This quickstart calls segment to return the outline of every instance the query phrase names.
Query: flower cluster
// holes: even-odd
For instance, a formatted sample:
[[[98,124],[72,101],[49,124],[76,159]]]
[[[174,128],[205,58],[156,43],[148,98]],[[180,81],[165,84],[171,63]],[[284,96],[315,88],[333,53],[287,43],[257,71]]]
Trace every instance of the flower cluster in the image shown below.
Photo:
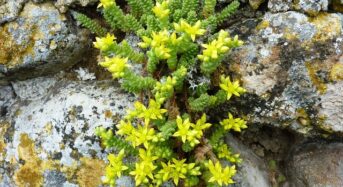
[[[99,64],[111,73],[113,78],[119,80],[123,89],[136,95],[139,99],[113,129],[97,128],[95,133],[102,139],[102,145],[106,148],[114,148],[119,152],[108,156],[109,163],[107,167],[104,182],[112,186],[116,186],[116,179],[124,174],[132,176],[135,180],[136,186],[160,186],[167,182],[172,182],[176,185],[191,187],[203,184],[210,186],[220,186],[235,183],[232,179],[236,172],[235,165],[241,162],[239,154],[235,154],[224,142],[224,134],[231,130],[239,132],[247,127],[246,122],[240,118],[234,118],[230,112],[227,119],[219,120],[211,115],[205,115],[228,100],[234,95],[238,97],[246,91],[237,81],[231,82],[229,76],[222,74],[219,68],[230,50],[243,44],[237,37],[231,38],[227,32],[223,30],[215,33],[219,24],[230,16],[239,7],[239,2],[235,0],[219,13],[214,13],[217,1],[211,0],[206,0],[202,3],[192,0],[181,1],[177,0],[128,0],[130,14],[126,14],[113,0],[100,0],[99,6],[110,29],[103,28],[95,21],[79,13],[78,17],[83,26],[89,27],[92,32],[100,35],[93,44],[100,52]],[[113,34],[106,34],[106,30],[119,30],[125,33],[131,32],[138,36],[140,42],[133,45],[131,41],[117,39]],[[190,82],[200,77],[207,82],[196,89],[192,88]],[[133,69],[132,63],[137,63],[143,67],[140,73]],[[224,160],[228,161],[230,165],[225,167],[220,164]],[[218,81],[220,76],[220,84],[210,84]],[[139,50],[132,46],[139,46]]]
[[[220,81],[221,79],[220,88],[227,92],[227,100],[228,100],[234,95],[239,97],[241,93],[242,94],[246,92],[246,90],[244,88],[240,87],[238,80],[233,83],[231,82],[230,77],[227,77],[221,76]]]

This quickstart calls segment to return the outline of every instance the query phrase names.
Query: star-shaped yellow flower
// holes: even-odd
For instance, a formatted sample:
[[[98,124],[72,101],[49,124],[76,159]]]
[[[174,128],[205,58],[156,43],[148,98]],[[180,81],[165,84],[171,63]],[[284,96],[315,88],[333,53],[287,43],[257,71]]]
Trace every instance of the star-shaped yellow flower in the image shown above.
[[[122,171],[124,171],[128,169],[128,167],[124,165],[123,166],[123,161],[122,161],[124,157],[124,150],[122,149],[119,153],[118,155],[110,154],[108,155],[109,165],[106,167],[105,172],[106,170],[104,183],[112,185],[116,184],[115,183],[115,179],[122,176]]]
[[[185,119],[187,120],[182,121],[182,118],[179,116],[178,115],[176,121],[177,123],[178,131],[177,131],[172,135],[178,138],[179,136],[184,144],[187,140],[189,142],[192,147],[201,142],[197,139],[199,132],[198,134],[198,130],[193,129],[190,127],[194,127],[194,124],[189,121],[189,118]]]
[[[108,71],[112,73],[113,78],[119,78],[124,76],[124,72],[127,67],[129,67],[128,63],[127,65],[128,58],[114,57],[111,58],[105,57],[105,61],[103,62],[98,63],[103,67],[107,68]]]
[[[107,8],[113,5],[115,5],[115,1],[113,0],[100,0],[100,2],[98,6],[98,8],[102,7],[103,6],[105,8]]]
[[[108,34],[104,37],[98,38],[100,37],[96,37],[96,42],[93,42],[94,47],[101,50],[102,51],[107,51],[114,43],[114,41],[116,38],[114,35],[107,33]]]
[[[233,96],[231,95],[235,95],[239,97],[241,93],[242,94],[246,92],[246,90],[244,88],[240,87],[239,83],[240,82],[236,81],[232,83],[230,79],[230,77],[227,77],[221,76],[221,81],[220,88],[227,92],[227,100],[228,100]]]
[[[232,178],[236,173],[236,171],[235,166],[230,166],[232,167],[227,166],[224,168],[223,169],[219,161],[218,160],[215,164],[210,160],[207,166],[212,176],[211,177],[209,180],[209,182],[218,183],[221,187],[223,184],[226,185],[231,184],[235,182],[232,180]]]
[[[183,20],[182,21],[181,19],[180,24],[174,23],[174,27],[176,31],[180,31],[184,32],[189,35],[192,39],[194,41],[196,37],[196,35],[203,35],[206,31],[205,29],[201,29],[201,22],[200,20],[198,21],[192,26]]]
[[[168,17],[168,16],[170,12],[170,10],[168,8],[168,1],[163,1],[162,4],[158,2],[157,2],[155,7],[152,8],[154,9],[152,9],[156,16],[157,17],[160,19],[164,19],[164,18]]]

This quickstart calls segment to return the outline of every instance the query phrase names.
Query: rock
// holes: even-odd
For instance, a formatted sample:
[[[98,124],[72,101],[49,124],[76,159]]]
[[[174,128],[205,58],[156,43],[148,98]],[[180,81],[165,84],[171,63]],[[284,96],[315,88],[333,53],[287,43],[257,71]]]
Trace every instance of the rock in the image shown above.
[[[249,0],[249,5],[255,10],[257,10],[259,7],[265,0]]]
[[[13,91],[12,87],[8,86],[0,86],[0,118],[1,118],[5,117],[8,113],[10,108],[9,108],[15,101],[15,93]]]
[[[284,12],[290,10],[292,7],[292,0],[269,0],[268,3],[268,9],[272,12]]]
[[[343,1],[341,0],[333,0],[332,3],[332,8],[336,11],[341,12],[339,13],[343,13]]]
[[[342,41],[342,18],[338,14],[320,13],[316,17],[310,18],[302,13],[291,11],[283,13],[266,13],[261,21],[246,40],[244,46],[234,51],[231,56],[230,71],[237,74],[236,78],[240,78],[244,86],[250,94],[243,96],[240,100],[245,103],[241,108],[249,117],[250,123],[267,124],[275,127],[288,128],[306,136],[313,136],[317,134],[338,133],[343,133],[341,115],[343,98],[341,92],[342,88],[341,69],[343,60],[342,55],[343,46]],[[247,35],[246,25],[241,23],[242,32],[236,29],[230,30],[235,34],[242,34],[242,38]]]
[[[226,142],[234,151],[235,152],[240,154],[240,156],[243,160],[241,164],[239,166],[237,175],[234,176],[234,181],[237,182],[233,185],[236,187],[256,187],[254,186],[263,187],[271,187],[269,180],[268,168],[263,160],[253,153],[252,150],[245,146],[235,138],[231,135],[226,136]]]
[[[335,84],[328,84],[326,93],[321,96],[320,99],[320,105],[321,107],[319,111],[319,116],[326,122],[321,124],[323,129],[324,129],[331,132],[339,132],[343,133],[343,99],[342,101],[343,95],[343,81],[341,81]]]
[[[268,9],[272,12],[284,12],[290,10],[294,10],[299,11],[303,13],[305,13],[311,16],[314,16],[319,14],[319,12],[326,11],[328,10],[329,2],[328,0],[300,0],[296,1],[288,0],[269,0],[268,3]]]
[[[4,24],[0,28],[0,75],[8,80],[23,79],[40,75],[57,72],[76,63],[81,60],[83,55],[89,47],[88,31],[79,29],[70,22],[64,14],[61,14],[50,2],[41,4],[27,3],[20,14],[15,21]]]
[[[27,0],[0,0],[0,25],[6,22],[8,22],[13,20],[17,17],[25,2],[27,2]]]
[[[63,13],[65,13],[68,9],[68,7],[76,5],[80,5],[84,7],[88,5],[95,4],[93,3],[98,2],[98,0],[58,0],[55,2],[55,6]]]
[[[54,86],[55,82],[56,84],[56,79],[51,77],[38,77],[38,78],[26,80],[27,81],[16,81],[12,82],[12,85],[14,92],[19,99],[24,100],[35,100],[40,98],[46,95],[49,90],[50,87]]]
[[[328,144],[315,142],[317,143],[311,143],[306,145],[302,145],[296,148],[294,152],[292,152],[288,161],[286,161],[287,165],[288,176],[291,182],[291,186],[302,186],[331,187],[338,187],[343,186],[343,143],[332,143]]]
[[[328,0],[298,0],[294,5],[295,9],[298,10],[299,10],[313,16],[313,15],[317,15],[320,11],[327,11],[328,9],[328,4],[329,4]]]
[[[0,186],[40,186],[44,184],[44,186],[97,186],[101,184],[101,176],[104,175],[107,152],[103,151],[98,141],[94,135],[94,131],[97,126],[111,127],[119,121],[120,117],[125,114],[127,109],[135,99],[134,96],[123,92],[119,89],[117,84],[111,81],[88,81],[84,82],[61,79],[54,77],[42,77],[29,80],[13,83],[14,92],[18,94],[14,101],[8,102],[6,107],[8,111],[0,120],[0,165],[3,170],[0,174],[4,176],[14,176],[0,182]],[[3,87],[0,93],[3,94],[5,89],[8,96],[12,90],[7,87]],[[127,183],[124,178],[122,184]]]

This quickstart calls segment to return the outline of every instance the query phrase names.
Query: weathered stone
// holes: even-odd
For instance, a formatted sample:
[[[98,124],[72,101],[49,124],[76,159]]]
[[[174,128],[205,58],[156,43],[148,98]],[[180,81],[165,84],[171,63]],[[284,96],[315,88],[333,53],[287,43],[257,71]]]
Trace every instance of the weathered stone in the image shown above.
[[[343,133],[343,81],[341,81],[335,84],[328,84],[327,87],[326,93],[321,96],[320,99],[320,105],[321,107],[319,111],[319,116],[323,119],[323,123],[320,124],[322,128],[330,132],[339,132]]]
[[[288,0],[269,0],[268,3],[268,9],[272,12],[284,12],[290,10],[296,10],[309,15],[313,16],[317,15],[321,12],[326,11],[328,10],[329,2],[328,0],[300,0],[296,1]]]
[[[15,101],[7,104],[7,114],[1,118],[0,131],[0,144],[0,164],[4,171],[3,176],[14,176],[8,180],[0,182],[0,186],[8,184],[14,185],[49,186],[97,186],[101,184],[101,177],[104,173],[105,163],[107,153],[103,151],[93,134],[96,126],[112,127],[126,111],[134,100],[134,96],[121,91],[116,83],[109,81],[96,82],[92,81],[83,82],[77,81],[73,82],[45,76],[46,82],[42,81],[43,77],[25,81],[13,83],[15,92],[18,96]],[[3,87],[10,93],[11,89]],[[34,89],[34,94],[29,93]],[[33,85],[32,89],[29,85]]]
[[[342,121],[340,116],[342,106],[341,102],[333,102],[343,100],[341,92],[340,66],[343,47],[342,40],[342,18],[337,14],[322,13],[310,19],[304,14],[290,11],[285,13],[279,13],[275,14],[269,13],[265,14],[263,19],[256,28],[256,29],[248,38],[244,46],[239,49],[234,51],[232,55],[233,61],[230,65],[230,71],[238,73],[243,85],[248,91],[252,95],[248,95],[242,100],[249,105],[250,122],[255,123],[269,124],[274,126],[283,128],[287,127],[299,133],[307,135],[313,135],[323,130],[335,133],[342,133],[341,127]],[[243,36],[246,36],[246,28],[243,28]],[[331,121],[328,115],[334,115]],[[260,100],[255,99],[256,94]],[[334,81],[331,77],[338,79]]]
[[[18,15],[25,2],[27,2],[27,0],[0,0],[0,25],[4,23],[4,22],[8,22],[14,20]]]
[[[49,88],[53,86],[56,82],[56,79],[51,77],[38,77],[38,78],[26,80],[27,81],[16,81],[12,82],[12,86],[14,90],[14,92],[19,99],[26,100],[35,100],[40,98],[46,95],[49,90]]]
[[[291,186],[302,186],[331,187],[338,187],[343,186],[343,143],[331,143],[329,144],[316,142],[305,145],[301,145],[296,148],[294,152],[291,152],[289,160],[286,162],[288,166],[287,171],[291,182]]]
[[[266,0],[249,0],[249,3],[251,7],[255,10],[259,8],[259,6]]]
[[[327,11],[328,9],[328,4],[329,4],[328,0],[300,0],[295,3],[294,5],[295,9],[306,13],[310,15],[316,15],[321,11]]]
[[[343,1],[341,0],[332,0],[332,8],[336,11],[343,13]]]
[[[9,108],[13,103],[15,100],[15,95],[13,91],[12,87],[8,86],[0,86],[0,118],[5,117],[7,115]]]
[[[62,14],[49,2],[41,4],[27,3],[20,14],[15,21],[4,24],[0,28],[0,72],[5,77],[1,79],[23,79],[28,77],[32,77],[44,74],[57,72],[79,61],[88,47],[89,41],[86,30],[82,30],[77,28]]]
[[[243,160],[243,161],[238,167],[238,173],[235,177],[234,175],[235,185],[237,187],[256,187],[254,186],[263,187],[270,187],[271,185],[269,181],[268,174],[268,168],[263,160],[260,158],[247,147],[245,146],[231,135],[230,135],[226,137],[226,141],[229,146],[236,152],[240,154],[240,156]]]
[[[98,0],[58,0],[55,2],[55,6],[62,12],[65,13],[68,9],[68,7],[76,5],[79,5],[84,7],[85,6],[93,4],[96,2],[98,2]]]
[[[290,10],[292,7],[292,0],[269,0],[268,3],[268,9],[272,12],[284,12]]]

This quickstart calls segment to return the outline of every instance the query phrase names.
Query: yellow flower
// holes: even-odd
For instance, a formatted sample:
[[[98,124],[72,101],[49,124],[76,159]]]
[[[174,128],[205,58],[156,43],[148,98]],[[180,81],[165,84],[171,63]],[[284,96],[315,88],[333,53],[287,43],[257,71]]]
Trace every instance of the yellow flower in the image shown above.
[[[171,177],[176,185],[178,185],[178,183],[181,177],[182,178],[186,178],[187,170],[187,164],[185,163],[186,159],[178,160],[174,158],[172,160],[173,164],[170,166],[173,168],[173,172],[171,173]]]
[[[221,121],[220,124],[225,128],[223,129],[228,130],[233,129],[234,131],[241,132],[241,129],[243,129],[247,128],[246,121],[242,120],[244,119],[238,118],[233,118],[233,115],[230,113],[228,113],[228,118]]]
[[[226,144],[224,143],[223,143],[218,146],[217,151],[218,158],[223,158],[231,162],[232,163],[241,163],[242,161],[242,160],[239,156],[239,154],[233,154]]]
[[[161,107],[159,103],[158,103],[154,100],[151,99],[149,102],[149,107],[147,108],[140,102],[138,101],[134,103],[135,109],[129,111],[127,116],[126,117],[127,119],[131,119],[135,117],[142,118],[145,120],[145,125],[148,125],[150,121],[151,120],[158,119],[162,119],[163,117],[162,115],[168,111],[166,109],[162,109],[159,107]]]
[[[115,179],[119,177],[121,177],[122,171],[124,171],[128,169],[128,167],[124,165],[123,166],[123,161],[122,161],[124,157],[124,150],[122,149],[117,156],[113,154],[109,154],[108,156],[109,164],[106,168],[105,171],[106,171],[105,176],[104,183],[112,185],[116,184],[115,183]]]
[[[98,8],[102,7],[103,6],[105,8],[107,8],[111,6],[115,5],[115,1],[113,0],[100,0],[100,2],[98,6]]]
[[[163,1],[162,4],[158,2],[157,2],[155,7],[152,8],[154,9],[152,9],[156,16],[157,17],[160,19],[164,19],[164,18],[168,17],[168,16],[170,12],[170,10],[168,8],[168,1]]]
[[[203,135],[203,130],[204,130],[210,127],[213,124],[207,123],[206,122],[206,116],[205,112],[199,120],[197,120],[197,121],[195,125],[194,124],[194,129],[198,132],[196,136],[198,139],[202,137],[201,136]]]
[[[93,42],[94,47],[101,50],[102,51],[107,51],[110,47],[114,45],[114,41],[116,38],[114,35],[107,33],[108,34],[104,37],[98,38],[100,37],[96,37],[96,42]]]
[[[152,33],[152,37],[151,46],[153,47],[157,47],[161,45],[164,45],[167,40],[168,42],[169,35],[167,30],[164,30],[157,33],[155,32]]]
[[[203,35],[206,31],[205,29],[201,29],[201,22],[200,20],[198,21],[192,26],[183,20],[182,21],[181,19],[180,24],[174,23],[174,27],[176,31],[180,31],[184,32],[189,35],[192,39],[194,42],[196,35]]]
[[[172,50],[168,48],[163,45],[162,45],[158,47],[156,47],[155,46],[154,51],[156,55],[159,59],[167,59],[171,57],[170,53],[171,51]]]
[[[177,123],[178,131],[177,131],[172,135],[178,138],[179,136],[184,144],[187,140],[189,142],[192,147],[193,147],[197,144],[200,143],[198,139],[197,140],[198,132],[199,131],[191,129],[194,125],[194,124],[189,122],[189,118],[185,119],[187,120],[182,121],[182,118],[179,116],[178,115],[176,121]]]
[[[244,88],[240,87],[238,80],[233,83],[231,82],[230,77],[227,77],[221,76],[220,80],[221,80],[220,88],[227,92],[227,100],[228,100],[233,96],[231,95],[235,95],[239,97],[241,93],[242,94],[246,92],[246,90]]]
[[[181,40],[181,37],[177,38],[176,34],[174,31],[170,36],[170,41],[173,46],[174,44],[174,46],[179,44]]]
[[[140,162],[137,162],[135,165],[135,170],[130,172],[130,175],[134,175],[135,176],[136,186],[138,186],[142,183],[148,183],[149,181],[148,176],[150,179],[154,179],[153,175],[153,171],[158,167],[154,165],[153,161],[157,159],[157,157],[153,156],[152,155],[150,150],[145,151],[144,149],[139,149]]]
[[[205,62],[207,62],[211,60],[212,59],[218,59],[219,56],[224,54],[229,50],[234,47],[238,47],[243,44],[243,42],[239,40],[237,36],[236,36],[233,41],[229,36],[228,32],[221,30],[218,35],[218,38],[212,41],[208,44],[202,44],[202,47],[204,47],[203,54],[199,55],[198,56],[199,59]]]
[[[112,73],[113,78],[119,78],[124,76],[124,72],[127,67],[129,67],[128,63],[127,65],[128,58],[113,57],[111,58],[105,57],[105,61],[103,62],[98,63],[103,67],[107,68],[108,71]]]
[[[125,122],[124,120],[121,120],[119,125],[117,126],[118,130],[116,133],[119,135],[127,135],[131,134],[134,130],[134,128],[131,123],[132,122],[127,121],[129,122]]]
[[[162,169],[160,170],[156,176],[157,180],[157,184],[158,186],[162,184],[164,182],[168,181],[170,179],[171,175],[174,170],[169,161],[168,164],[166,164],[163,162],[161,162]]]
[[[160,104],[164,103],[165,99],[171,97],[173,95],[174,91],[174,87],[176,83],[176,79],[169,76],[168,76],[166,80],[167,81],[161,82],[157,82],[155,87],[153,91],[154,93],[155,91],[155,97],[156,101]]]
[[[130,139],[134,147],[135,145],[135,147],[140,145],[143,144],[145,148],[148,148],[151,141],[155,141],[154,142],[158,141],[158,137],[155,134],[155,130],[152,128],[147,127],[149,126],[144,126],[138,125],[138,126],[137,130],[133,131],[134,139]]]
[[[148,36],[143,36],[142,38],[143,42],[138,43],[139,46],[143,48],[146,48],[150,46],[154,47],[159,46],[165,43],[168,39],[168,32],[165,30],[157,33],[155,32],[152,33],[152,38],[146,37]]]
[[[218,183],[221,187],[223,184],[226,185],[231,184],[235,182],[232,180],[232,178],[236,173],[235,165],[231,167],[227,166],[224,168],[223,169],[219,161],[217,161],[214,165],[211,159],[207,165],[207,166],[212,176],[211,177],[209,180],[209,182],[214,183]]]

